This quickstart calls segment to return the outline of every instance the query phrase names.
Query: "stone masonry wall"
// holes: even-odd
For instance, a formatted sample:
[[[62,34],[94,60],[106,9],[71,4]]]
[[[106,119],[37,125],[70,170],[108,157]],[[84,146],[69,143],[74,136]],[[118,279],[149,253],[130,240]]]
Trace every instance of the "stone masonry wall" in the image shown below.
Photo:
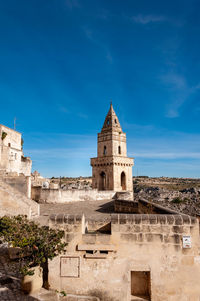
[[[79,201],[91,200],[93,201],[97,200],[112,199],[115,193],[114,191],[100,191],[100,192],[94,189],[92,190],[80,190],[76,189],[72,190],[52,189],[43,189],[40,187],[32,187],[32,189],[31,194],[32,192],[31,198],[36,201],[43,203],[61,203]]]
[[[68,243],[66,254],[56,258],[49,264],[49,277],[51,287],[59,290],[64,290],[69,293],[74,293],[101,296],[107,296],[107,300],[119,301],[134,300],[134,296],[131,293],[132,272],[149,272],[150,276],[150,299],[154,301],[199,301],[200,293],[199,281],[200,273],[199,236],[199,222],[194,218],[187,216],[175,215],[113,214],[105,219],[85,221],[84,217],[67,215],[53,215],[50,220],[50,227],[65,229],[65,238]],[[111,221],[111,234],[101,234],[96,231],[103,224],[107,224]],[[192,244],[188,249],[183,248],[183,236],[190,236]],[[86,233],[87,225],[89,230],[93,229],[93,233]]]

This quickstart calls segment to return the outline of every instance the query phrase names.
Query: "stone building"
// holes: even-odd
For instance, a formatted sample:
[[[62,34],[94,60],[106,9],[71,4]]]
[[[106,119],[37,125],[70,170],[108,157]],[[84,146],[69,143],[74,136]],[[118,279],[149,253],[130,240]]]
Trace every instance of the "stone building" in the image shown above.
[[[127,157],[126,134],[122,130],[120,123],[111,103],[109,111],[106,117],[101,131],[98,135],[98,154],[97,158],[91,158],[92,174],[92,188],[100,190],[127,191],[133,191],[132,182],[132,173],[133,159]]]
[[[21,193],[25,194],[29,199],[31,196],[31,174],[32,162],[30,158],[24,156],[23,151],[23,141],[21,133],[18,132],[3,125],[0,125],[0,177],[5,182],[13,187]]]
[[[32,162],[30,158],[28,157],[24,157],[22,146],[22,137],[21,133],[18,132],[3,125],[0,125],[0,171],[4,171],[9,173],[13,172],[18,174],[22,173],[26,176],[31,176],[31,172]]]
[[[49,281],[52,289],[63,290],[70,294],[87,295],[99,297],[103,301],[179,301],[198,301],[200,296],[199,278],[200,274],[199,235],[199,222],[196,218],[185,215],[172,214],[166,210],[166,214],[116,214],[97,216],[92,215],[85,218],[80,215],[64,214],[51,215],[49,226],[58,229],[65,230],[65,238],[68,244],[66,254],[57,257],[49,262]]]

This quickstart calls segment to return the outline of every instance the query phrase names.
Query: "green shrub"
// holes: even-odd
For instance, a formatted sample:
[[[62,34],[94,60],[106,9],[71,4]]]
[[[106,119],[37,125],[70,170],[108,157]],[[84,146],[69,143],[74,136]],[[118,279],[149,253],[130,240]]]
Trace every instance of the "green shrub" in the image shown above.
[[[46,263],[48,263],[48,259],[52,260],[56,256],[64,252],[65,248],[67,244],[61,240],[64,235],[64,231],[57,230],[51,229],[46,226],[40,226],[32,221],[28,220],[26,216],[19,215],[12,217],[5,216],[0,219],[0,237],[3,242],[8,242],[10,246],[15,247],[19,247],[19,261],[22,263],[20,272],[24,275],[30,274],[29,268]]]
[[[2,132],[2,134],[1,139],[4,140],[6,138],[7,134],[6,132]]]
[[[175,198],[170,202],[175,203],[176,203],[176,204],[184,202],[184,200],[183,200],[178,197]]]

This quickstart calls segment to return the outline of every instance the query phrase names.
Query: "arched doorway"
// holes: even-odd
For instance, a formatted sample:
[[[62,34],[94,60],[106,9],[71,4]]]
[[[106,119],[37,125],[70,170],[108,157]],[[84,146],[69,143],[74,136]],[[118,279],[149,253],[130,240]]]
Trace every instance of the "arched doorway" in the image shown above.
[[[99,190],[106,190],[106,176],[105,172],[102,171],[100,174],[100,181]]]
[[[122,190],[126,190],[126,176],[124,172],[122,172],[121,175],[121,184]]]

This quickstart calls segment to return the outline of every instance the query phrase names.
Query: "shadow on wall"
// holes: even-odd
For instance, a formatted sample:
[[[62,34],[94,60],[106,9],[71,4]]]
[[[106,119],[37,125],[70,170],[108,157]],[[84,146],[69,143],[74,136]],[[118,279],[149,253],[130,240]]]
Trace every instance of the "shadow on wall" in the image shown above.
[[[114,206],[114,201],[109,201],[111,202],[108,202],[99,206],[99,209],[95,210],[98,212],[111,214],[109,213],[115,213]]]
[[[109,293],[101,290],[97,290],[93,289],[95,290],[90,290],[88,293],[88,295],[97,297],[102,301],[120,301],[120,300],[109,296]]]

